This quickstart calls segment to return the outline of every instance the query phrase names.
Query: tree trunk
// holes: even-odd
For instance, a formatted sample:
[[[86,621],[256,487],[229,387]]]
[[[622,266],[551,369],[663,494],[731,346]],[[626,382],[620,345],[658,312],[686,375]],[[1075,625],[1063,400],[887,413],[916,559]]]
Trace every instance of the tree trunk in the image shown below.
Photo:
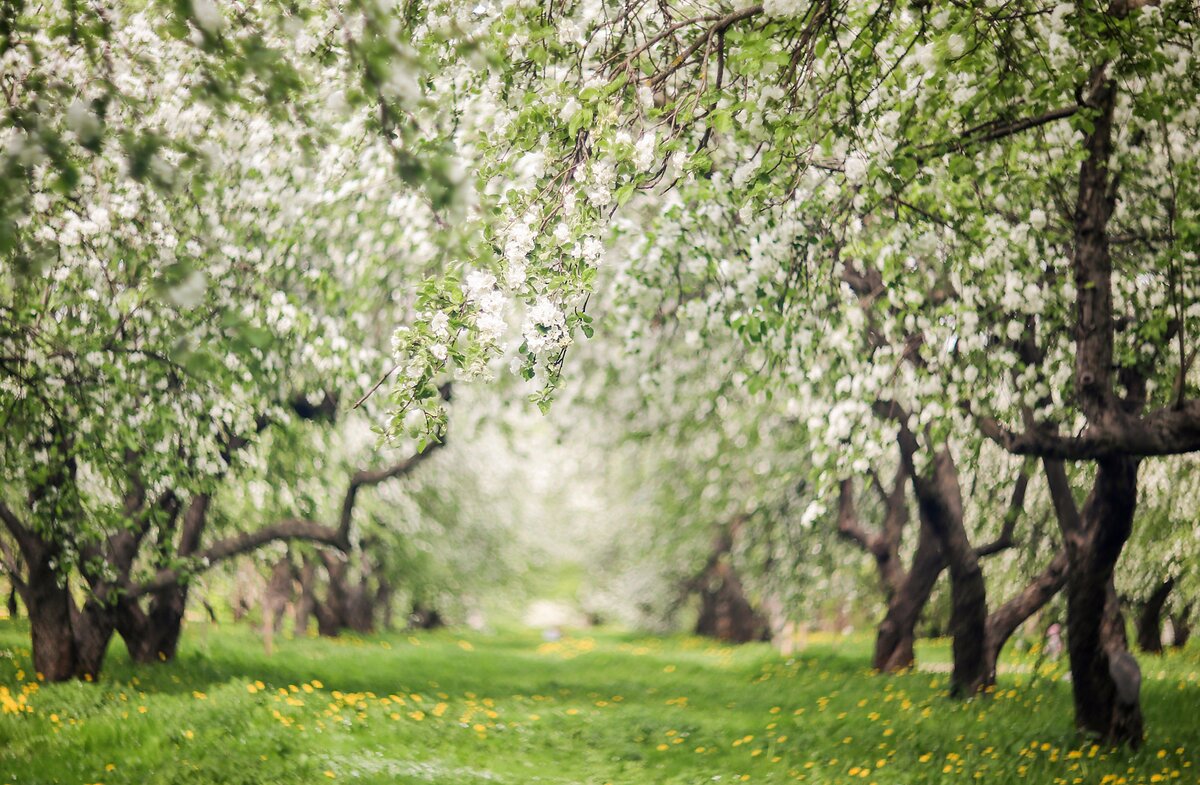
[[[183,621],[189,592],[187,585],[179,585],[156,593],[151,602],[149,617],[150,621],[149,661],[169,661],[175,657],[182,632]]]
[[[99,673],[113,632],[111,614],[92,599],[82,609],[76,608],[68,587],[62,583],[52,565],[60,554],[46,543],[29,541],[23,544],[23,553],[27,566],[27,576],[24,583],[23,599],[30,622],[34,668],[48,683],[78,678],[94,679]]]
[[[1003,648],[1016,629],[1054,597],[1062,588],[1067,581],[1068,556],[1065,548],[1057,552],[1045,569],[1031,580],[1022,591],[1007,601],[988,616],[985,635],[985,663],[988,686],[995,684],[998,661]]]
[[[71,604],[73,633],[77,652],[77,669],[76,676],[90,680],[94,679],[101,671],[108,647],[114,633],[113,613],[111,608],[105,607],[95,600],[89,599],[82,609],[75,609],[73,601]]]
[[[695,627],[695,634],[730,642],[740,643],[769,640],[769,625],[747,599],[742,585],[731,565],[721,558],[711,565],[701,579],[700,593],[701,611]]]
[[[310,558],[304,556],[298,576],[298,581],[300,585],[300,592],[294,608],[294,619],[293,634],[297,636],[308,635],[309,621],[315,612],[315,594],[316,566]]]
[[[337,637],[344,628],[341,618],[334,613],[326,603],[322,602],[317,602],[314,607],[314,611],[317,619],[318,629],[318,635],[325,637]]]
[[[935,455],[932,476],[913,475],[921,518],[937,538],[949,569],[951,581],[951,604],[950,633],[952,637],[953,669],[951,679],[952,694],[969,696],[979,692],[989,682],[985,650],[987,611],[986,587],[976,551],[971,544],[964,527],[961,491],[956,468],[947,447]]]
[[[346,615],[344,619],[345,626],[355,633],[368,634],[375,632],[375,608],[374,599],[375,595],[370,589],[368,579],[364,576],[358,584],[347,587],[345,594],[345,609]]]
[[[917,548],[906,576],[889,598],[887,612],[878,625],[872,667],[882,672],[895,672],[911,667],[914,662],[915,627],[945,565],[938,542],[927,526],[921,524]]]
[[[395,591],[390,582],[379,578],[375,598],[375,604],[378,609],[379,621],[382,630],[386,632],[394,629],[394,603]]]
[[[1155,654],[1161,654],[1163,650],[1162,643],[1162,613],[1168,598],[1174,586],[1174,578],[1169,578],[1155,588],[1143,606],[1137,620],[1137,638],[1139,648],[1144,652]]]
[[[348,567],[346,558],[320,551],[320,556],[325,567],[327,577],[326,598],[324,602],[317,602],[316,609],[318,621],[318,631],[321,636],[335,637],[348,627],[350,593],[346,578]]]
[[[126,644],[131,660],[143,664],[171,661],[177,653],[188,594],[188,588],[182,585],[160,590],[153,594],[148,611],[144,611],[135,600],[124,600],[117,606],[117,630]]]
[[[32,641],[32,657],[35,670],[50,682],[65,681],[77,675],[79,663],[71,621],[71,599],[67,587],[59,584],[59,577],[50,566],[48,558],[30,558],[28,562],[28,574],[24,599],[29,617]]]
[[[318,623],[318,635],[336,638],[344,629],[367,635],[374,631],[374,610],[373,595],[369,588],[367,576],[363,576],[357,583],[352,583],[349,577],[349,564],[345,557],[322,551],[320,555],[326,570],[327,580],[326,600],[322,601],[310,590],[314,610]]]
[[[262,611],[264,632],[268,655],[272,650],[274,635],[281,630],[287,604],[293,593],[293,571],[290,559],[285,555],[274,566],[264,594]]]
[[[417,629],[423,629],[427,630],[440,628],[444,625],[444,621],[436,608],[427,607],[418,601],[413,606],[410,616],[410,627]]]
[[[1093,490],[1084,506],[1079,530],[1065,532],[1070,561],[1067,584],[1068,644],[1077,728],[1105,743],[1129,743],[1136,748],[1143,740],[1143,721],[1139,699],[1141,676],[1137,662],[1127,649],[1123,619],[1113,583],[1113,570],[1131,531],[1136,504],[1138,459],[1119,457],[1099,460]]]
[[[1183,648],[1187,643],[1190,637],[1192,628],[1190,617],[1192,605],[1189,603],[1180,610],[1170,616],[1174,632],[1174,639],[1172,643],[1172,648]]]

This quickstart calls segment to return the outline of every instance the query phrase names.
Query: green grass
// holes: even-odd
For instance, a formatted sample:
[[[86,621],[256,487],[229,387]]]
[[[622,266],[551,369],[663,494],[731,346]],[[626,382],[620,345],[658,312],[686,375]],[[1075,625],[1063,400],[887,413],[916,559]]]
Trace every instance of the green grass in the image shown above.
[[[962,704],[946,697],[945,675],[917,672],[890,678],[873,675],[866,668],[869,639],[814,640],[802,654],[786,660],[764,646],[728,647],[688,638],[653,639],[589,632],[551,645],[523,632],[488,636],[447,632],[354,639],[281,641],[274,657],[266,657],[254,633],[241,627],[191,628],[176,663],[134,667],[116,644],[100,683],[39,684],[29,669],[26,630],[13,622],[0,622],[0,785],[36,783],[360,783],[629,783],[914,783],[940,781],[1002,783],[1199,782],[1193,758],[1200,746],[1200,653],[1196,648],[1144,663],[1148,744],[1138,753],[1095,748],[1076,739],[1071,726],[1069,686],[1048,674],[1010,673],[994,695]],[[929,662],[945,660],[945,644],[934,642],[919,652]]]

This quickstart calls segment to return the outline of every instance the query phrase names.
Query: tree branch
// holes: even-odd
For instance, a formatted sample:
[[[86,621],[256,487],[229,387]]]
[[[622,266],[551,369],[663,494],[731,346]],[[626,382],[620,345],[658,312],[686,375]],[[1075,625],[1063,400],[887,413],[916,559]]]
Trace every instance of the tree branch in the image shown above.
[[[1060,528],[1066,536],[1083,533],[1083,524],[1079,508],[1072,493],[1069,480],[1067,476],[1064,463],[1060,460],[1046,458],[1042,461],[1053,505],[1059,522]]]
[[[339,520],[338,531],[344,540],[348,538],[358,491],[360,487],[377,485],[389,480],[409,474],[435,451],[445,445],[447,437],[443,436],[441,441],[428,445],[424,451],[415,454],[384,469],[376,470],[359,470],[352,475],[344,497]]]
[[[1071,116],[1078,112],[1080,107],[1073,105],[1050,110],[1040,115],[1033,116],[1007,122],[996,120],[981,124],[963,131],[960,138],[953,142],[932,143],[916,148],[928,152],[920,158],[926,160],[943,154],[951,150],[964,150],[965,148],[997,140]]]
[[[219,541],[197,555],[199,569],[194,572],[202,572],[223,561],[250,552],[274,541],[303,540],[329,545],[343,550],[349,547],[338,531],[318,523],[303,519],[286,519],[256,531],[238,534]],[[126,587],[126,595],[132,599],[176,585],[190,573],[177,569],[163,569],[148,581]]]
[[[1027,489],[1030,478],[1030,471],[1023,466],[1015,483],[1010,503],[1003,522],[1001,533],[996,540],[976,548],[976,556],[981,557],[992,555],[1013,546],[1015,526],[1023,511]]]
[[[2,566],[4,571],[8,576],[9,580],[23,598],[26,590],[26,585],[20,575],[20,568],[19,559],[17,555],[3,538],[0,538],[0,556],[3,560]]]
[[[839,535],[845,539],[855,542],[865,551],[875,554],[879,539],[877,534],[870,533],[863,527],[856,511],[853,499],[853,480],[845,479],[840,482],[837,524]]]
[[[660,84],[681,67],[703,46],[717,33],[722,32],[737,22],[761,13],[763,9],[762,5],[754,5],[731,12],[719,19],[703,34],[699,36],[677,56],[670,63],[666,68],[652,76],[648,81],[649,86],[653,88]]]
[[[1062,588],[1066,581],[1069,563],[1068,554],[1065,548],[1060,548],[1040,574],[1037,575],[1019,592],[987,616],[986,635],[989,646],[993,647],[997,655],[1001,646],[1012,634],[1021,623],[1049,601]]]
[[[193,497],[184,514],[183,525],[177,550],[177,554],[182,557],[191,556],[199,547],[204,528],[207,522],[207,514],[211,499],[211,495],[206,492]]]
[[[14,538],[18,541],[18,545],[20,545],[31,536],[29,529],[24,525],[16,514],[0,499],[0,518]]]
[[[1113,411],[1103,423],[1090,423],[1078,437],[1063,436],[1041,429],[1015,432],[991,417],[975,417],[983,434],[1011,453],[1060,460],[1094,460],[1118,456],[1145,457],[1172,455],[1200,451],[1200,400],[1192,400],[1181,405],[1159,408],[1140,417]]]

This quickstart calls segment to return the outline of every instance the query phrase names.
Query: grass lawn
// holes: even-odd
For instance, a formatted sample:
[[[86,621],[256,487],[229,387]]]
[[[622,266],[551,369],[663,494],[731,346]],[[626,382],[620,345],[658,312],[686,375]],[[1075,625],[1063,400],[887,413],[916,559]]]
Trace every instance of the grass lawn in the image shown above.
[[[269,659],[251,630],[239,627],[190,627],[178,662],[135,668],[116,643],[101,682],[43,686],[29,669],[26,628],[0,621],[0,785],[199,783],[555,783],[918,783],[931,781],[1065,783],[1200,783],[1200,649],[1142,661],[1146,679],[1142,696],[1150,735],[1139,753],[1097,748],[1077,740],[1072,730],[1069,685],[1049,674],[1009,673],[993,696],[962,703],[946,697],[946,675],[918,672],[887,679],[867,671],[868,639],[816,640],[795,658],[782,658],[764,646],[726,647],[691,638],[650,639],[594,631],[551,644],[527,633],[387,635],[365,639],[281,641]],[[945,644],[933,642],[918,655],[931,662],[946,659]]]

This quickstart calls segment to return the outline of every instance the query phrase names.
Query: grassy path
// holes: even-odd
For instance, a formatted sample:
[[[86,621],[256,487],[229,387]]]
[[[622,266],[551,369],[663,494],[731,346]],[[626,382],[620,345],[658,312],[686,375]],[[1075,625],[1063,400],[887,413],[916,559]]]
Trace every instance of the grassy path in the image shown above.
[[[863,783],[978,782],[1089,783],[1200,783],[1200,653],[1196,648],[1145,664],[1149,744],[1137,753],[1096,748],[1075,740],[1070,722],[1068,684],[1011,672],[992,697],[961,704],[946,698],[943,674],[917,673],[891,678],[873,676],[865,669],[867,641],[816,643],[794,658],[784,660],[763,647],[728,648],[692,639],[642,639],[604,633],[545,645],[532,635],[393,635],[363,640],[282,642],[271,659],[244,628],[191,629],[179,662],[148,668],[132,668],[117,644],[103,683],[44,686],[29,672],[24,631],[0,621],[0,784],[313,783],[616,783]],[[921,655],[935,661],[945,650],[933,643]]]

